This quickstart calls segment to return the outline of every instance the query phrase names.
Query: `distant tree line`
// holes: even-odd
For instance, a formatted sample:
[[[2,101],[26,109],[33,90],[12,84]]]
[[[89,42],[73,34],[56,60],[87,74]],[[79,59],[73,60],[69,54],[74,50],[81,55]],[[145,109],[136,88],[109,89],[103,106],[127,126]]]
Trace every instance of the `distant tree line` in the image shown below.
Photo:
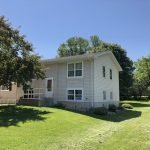
[[[133,62],[127,55],[127,54],[126,50],[121,47],[120,45],[116,44],[108,43],[101,40],[98,36],[94,35],[87,39],[80,37],[73,37],[69,38],[66,42],[61,44],[58,49],[58,53],[59,57],[71,56],[76,55],[80,55],[88,53],[95,53],[105,51],[112,51],[116,58],[120,64],[123,70],[119,75],[120,77],[119,88],[120,86],[120,93],[121,99],[128,99],[132,98],[137,99],[141,99],[143,95],[146,96],[150,96],[150,56],[144,57],[140,59],[136,62]]]

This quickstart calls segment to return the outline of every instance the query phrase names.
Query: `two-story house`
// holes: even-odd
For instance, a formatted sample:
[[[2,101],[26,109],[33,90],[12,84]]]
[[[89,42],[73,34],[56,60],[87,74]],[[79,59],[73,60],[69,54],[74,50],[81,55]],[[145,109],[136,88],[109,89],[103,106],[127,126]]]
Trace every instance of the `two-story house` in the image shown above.
[[[64,104],[67,107],[73,109],[82,109],[80,110],[88,109],[92,107],[98,107],[103,106],[108,107],[109,104],[113,104],[118,105],[119,103],[119,71],[123,71],[122,70],[118,62],[114,56],[112,52],[108,51],[94,54],[87,54],[74,56],[64,57],[52,59],[47,59],[40,61],[43,63],[46,76],[45,80],[37,80],[33,79],[31,84],[32,90],[26,91],[24,95],[24,99],[39,99],[39,104],[43,105],[45,101],[47,105],[49,105],[60,103]]]

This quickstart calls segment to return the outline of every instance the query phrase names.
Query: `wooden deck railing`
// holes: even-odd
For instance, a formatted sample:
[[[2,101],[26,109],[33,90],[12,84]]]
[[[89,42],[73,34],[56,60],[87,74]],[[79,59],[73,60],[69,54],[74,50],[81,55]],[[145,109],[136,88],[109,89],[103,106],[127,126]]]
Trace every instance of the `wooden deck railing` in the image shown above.
[[[25,91],[24,90],[24,94],[23,99],[41,99],[45,92],[44,93],[44,88],[33,88],[29,89]]]

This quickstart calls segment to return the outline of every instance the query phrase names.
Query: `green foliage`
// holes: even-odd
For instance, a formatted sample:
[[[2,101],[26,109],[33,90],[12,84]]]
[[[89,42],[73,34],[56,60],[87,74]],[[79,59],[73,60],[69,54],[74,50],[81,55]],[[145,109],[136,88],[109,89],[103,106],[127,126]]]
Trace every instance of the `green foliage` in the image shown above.
[[[129,91],[128,88],[132,86],[133,76],[133,72],[134,68],[133,67],[133,63],[131,59],[127,56],[127,52],[120,46],[116,44],[105,43],[105,42],[98,40],[99,38],[94,36],[94,37],[95,38],[91,37],[91,42],[92,44],[89,50],[90,53],[93,53],[106,51],[110,50],[115,56],[121,66],[123,70],[124,71],[120,72],[119,76],[120,82],[119,81],[120,93],[121,97],[126,97],[124,96],[128,95]],[[99,43],[100,44],[95,44],[95,43]],[[93,41],[93,39],[95,40],[97,41]],[[100,42],[97,42],[98,41]]]
[[[110,104],[108,110],[112,112],[116,112],[117,109],[116,105],[112,104]]]
[[[90,114],[81,114],[76,112],[64,111],[64,110],[46,107],[36,107],[18,106],[14,107],[12,106],[0,107],[0,146],[0,150],[17,150],[15,149],[24,150],[60,150],[64,149],[73,150],[118,150],[119,148],[123,150],[149,150],[149,146],[150,114],[149,108],[150,102],[141,102],[133,101],[140,105],[135,106],[133,110],[126,110],[116,114],[109,116],[100,116],[96,115],[88,116]],[[124,140],[120,140],[123,136]],[[131,101],[127,101],[128,104]]]
[[[1,69],[0,76],[0,85],[4,85],[8,87],[10,87],[11,82],[15,82],[19,85],[23,85],[25,87],[29,81],[34,78],[37,79],[42,78],[44,77],[44,73],[41,69],[42,67],[39,61],[40,60],[40,56],[36,55],[33,54],[33,48],[32,44],[25,40],[25,36],[20,34],[19,30],[18,29],[14,29],[11,25],[5,18],[0,16],[0,71]]]
[[[121,105],[120,103],[117,109],[120,110],[124,110],[126,108],[122,107],[122,103]]]
[[[135,63],[135,68],[136,68],[134,72],[133,85],[130,89],[131,92],[130,93],[131,96],[134,96],[135,99],[142,99],[142,95],[146,95],[146,96],[150,95],[150,56],[146,56],[148,57],[143,57],[136,62]]]
[[[96,107],[98,108],[94,108],[93,113],[97,115],[107,115],[108,111],[105,107]]]
[[[73,38],[69,38],[66,42],[66,43],[61,44],[59,48],[58,49],[58,53],[60,57],[70,56],[84,54],[87,52],[89,43],[88,42],[86,39],[79,37],[71,37]]]
[[[65,105],[61,103],[58,103],[53,106],[54,108],[65,109]]]
[[[83,54],[87,52],[92,53],[94,53],[106,51],[112,51],[122,68],[124,70],[119,74],[120,78],[119,77],[120,81],[119,83],[120,85],[120,93],[121,97],[125,97],[129,92],[129,87],[133,86],[132,85],[133,77],[133,72],[134,68],[133,67],[133,63],[129,57],[127,56],[127,52],[120,46],[116,44],[113,44],[107,43],[101,40],[100,39],[98,36],[94,35],[90,37],[90,40],[87,40],[80,37],[73,37],[68,39],[67,42],[62,44],[58,49],[58,53],[60,57],[76,55]]]
[[[137,81],[142,83],[146,86],[148,86],[146,87],[150,86],[150,55],[146,57],[142,57],[144,58],[138,60],[135,64],[136,69],[135,72],[135,77]]]
[[[122,108],[131,109],[133,109],[133,106],[131,104],[125,103],[121,105]]]

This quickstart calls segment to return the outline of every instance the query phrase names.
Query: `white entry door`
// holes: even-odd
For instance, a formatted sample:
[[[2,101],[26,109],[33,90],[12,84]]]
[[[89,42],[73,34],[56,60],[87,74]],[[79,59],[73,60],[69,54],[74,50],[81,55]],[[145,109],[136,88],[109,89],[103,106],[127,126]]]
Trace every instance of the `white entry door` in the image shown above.
[[[46,78],[46,97],[53,97],[53,78]]]

